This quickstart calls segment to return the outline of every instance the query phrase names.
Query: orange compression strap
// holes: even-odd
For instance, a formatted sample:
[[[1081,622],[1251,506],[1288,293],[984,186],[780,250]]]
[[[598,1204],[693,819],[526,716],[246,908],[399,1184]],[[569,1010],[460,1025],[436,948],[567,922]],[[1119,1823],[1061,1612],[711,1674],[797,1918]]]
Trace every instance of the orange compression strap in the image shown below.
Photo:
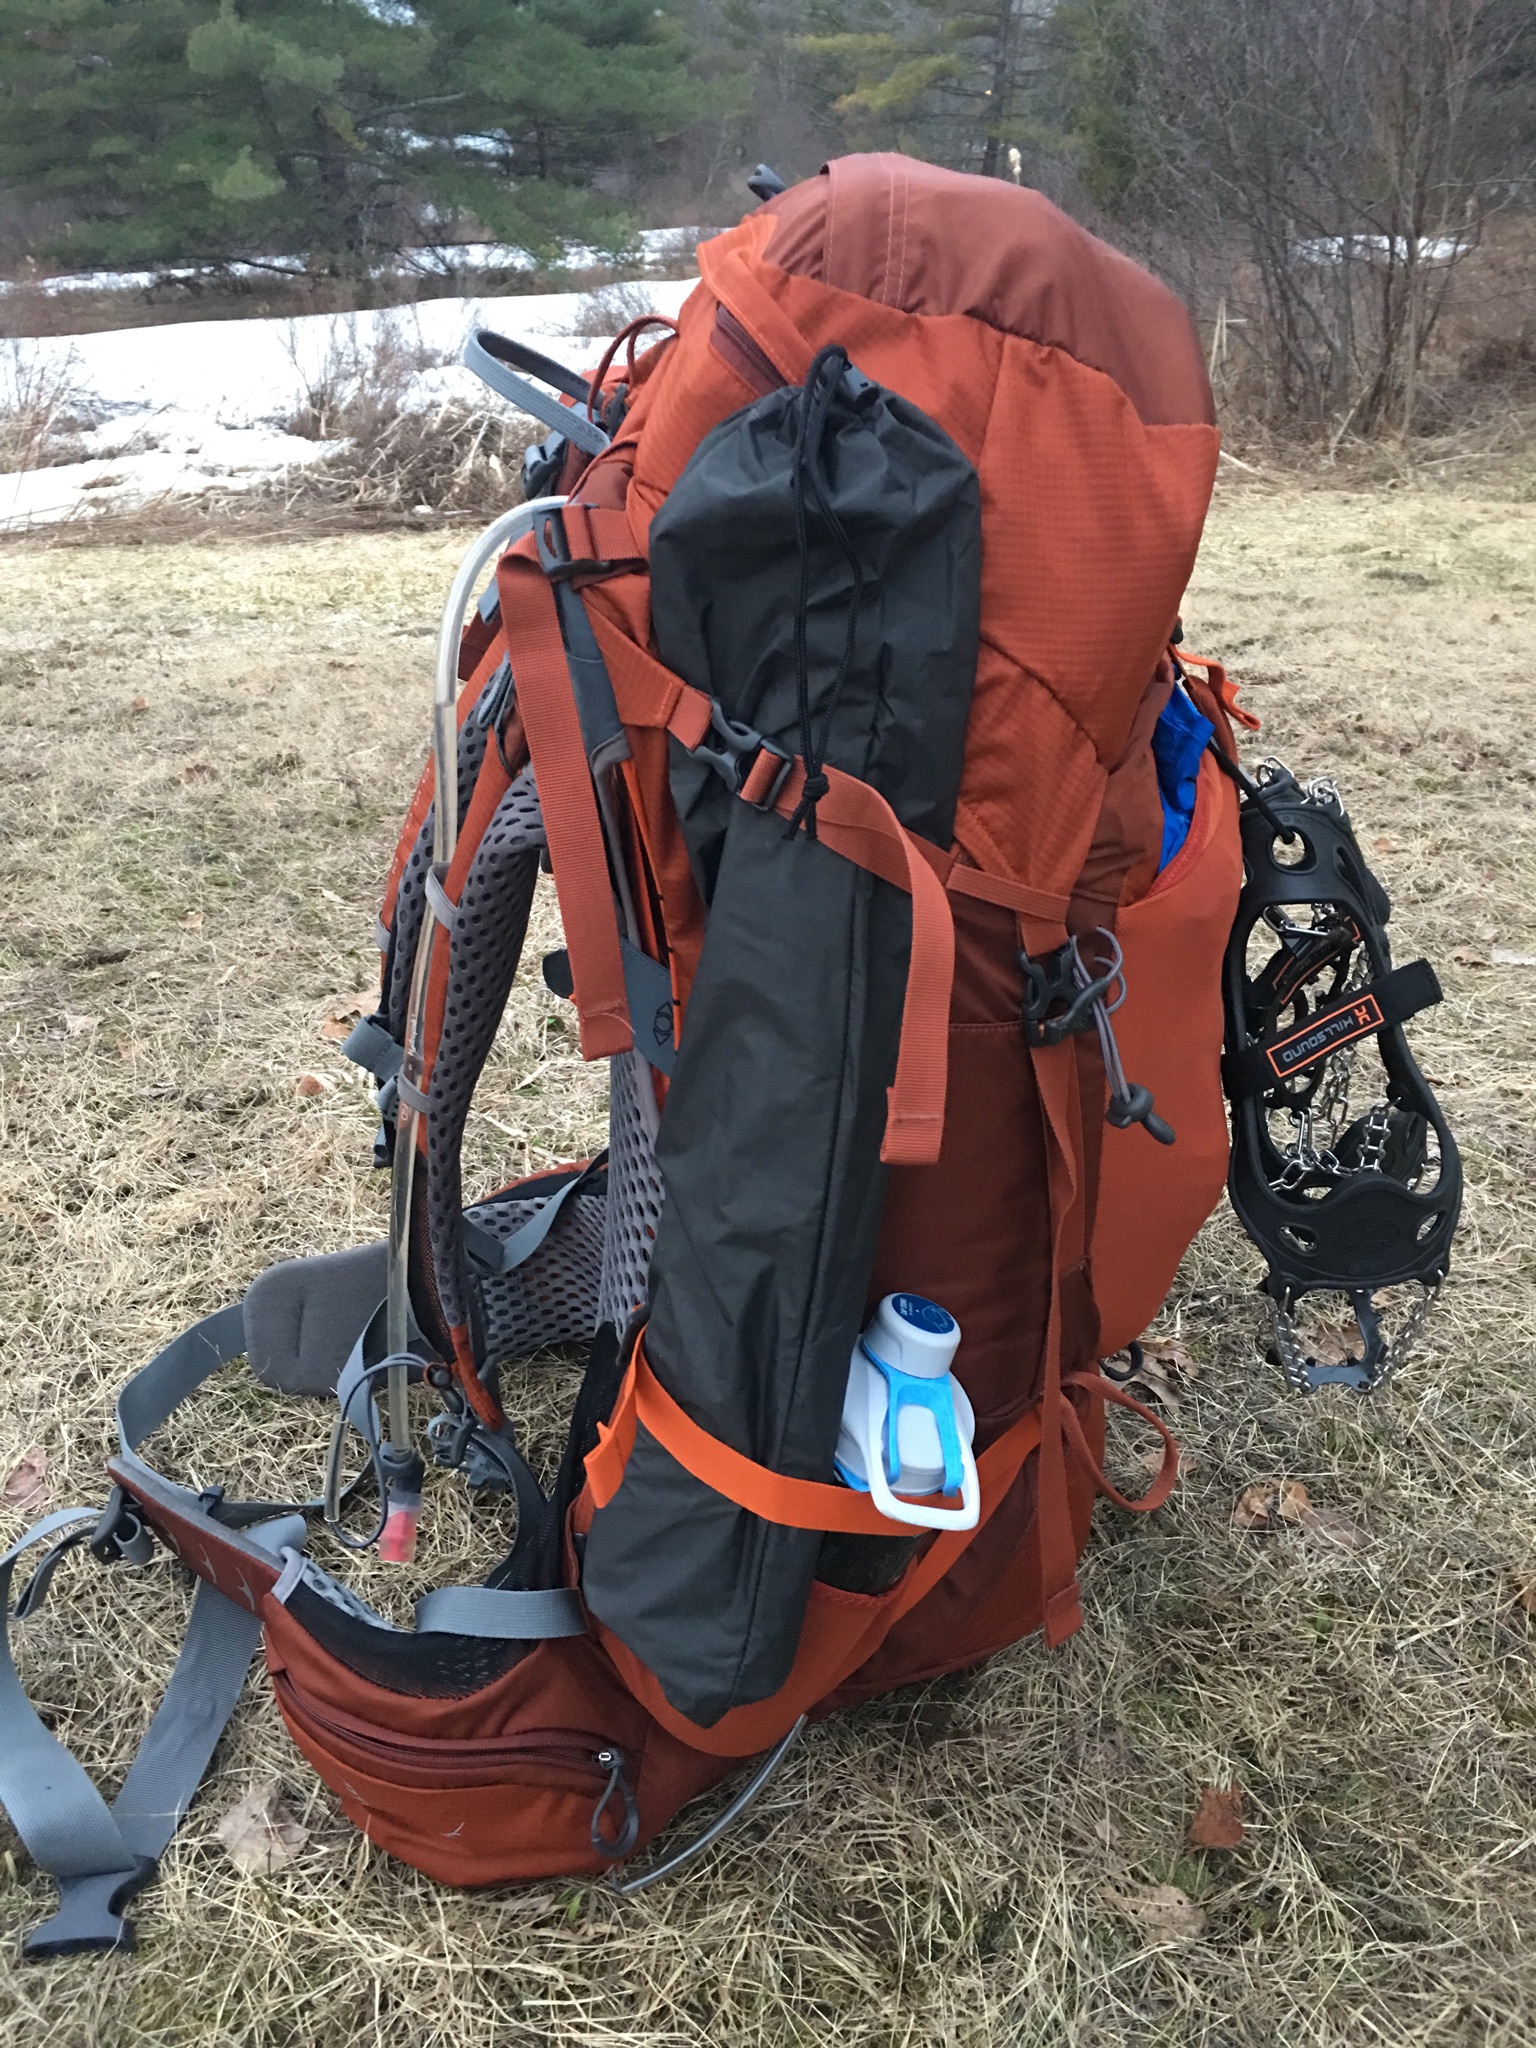
[[[562,576],[585,576],[643,567],[646,558],[622,509],[572,501],[559,508],[552,508],[539,516],[532,532],[540,561],[549,573]]]
[[[708,734],[713,706],[710,697],[689,685],[635,642],[606,616],[599,604],[588,605],[588,616],[613,685],[621,717],[627,727],[665,729],[691,750]]]
[[[1069,897],[1049,893],[975,867],[964,866],[957,862],[949,867],[943,878],[946,889],[950,894],[962,895],[1054,924],[1063,922],[1070,906]]]
[[[644,1356],[643,1344],[638,1344],[609,1423],[599,1426],[599,1443],[586,1460],[586,1476],[598,1508],[606,1507],[618,1491],[639,1424],[702,1484],[762,1519],[782,1526],[876,1537],[911,1532],[909,1525],[892,1521],[878,1510],[869,1496],[848,1487],[795,1479],[772,1471],[741,1455],[695,1423],[657,1381]],[[1000,1475],[1010,1483],[1038,1435],[1038,1420],[1032,1410],[977,1459],[984,1501],[993,1498]]]
[[[953,923],[945,890],[916,837],[904,829],[886,800],[869,784],[827,766],[828,791],[817,804],[817,835],[836,852],[912,895],[912,935],[895,1080],[888,1093],[888,1115],[880,1158],[891,1165],[925,1165],[937,1162],[942,1144],[947,1073],[948,1034],[954,962]],[[803,763],[796,757],[773,806],[786,819],[793,817],[806,779]]]
[[[872,786],[833,767],[824,768],[830,787],[817,806],[818,835],[833,851],[909,893],[913,899],[913,931],[896,1074],[888,1096],[888,1116],[881,1156],[887,1164],[935,1164],[942,1145],[954,948],[953,923],[937,865],[947,865],[950,857],[905,831],[889,804]],[[612,680],[621,716],[627,726],[665,729],[691,749],[708,735],[712,705],[708,696],[690,686],[627,637],[594,605],[587,610]],[[763,748],[738,793],[745,801],[762,804],[785,766],[785,756]],[[802,762],[793,758],[772,805],[780,816],[791,818],[806,780]]]
[[[1178,1476],[1180,1449],[1168,1426],[1155,1413],[1112,1382],[1100,1376],[1087,1373],[1074,1373],[1064,1376],[1063,1387],[1084,1387],[1104,1400],[1138,1415],[1152,1426],[1163,1440],[1163,1457],[1158,1471],[1146,1493],[1137,1499],[1129,1498],[1113,1485],[1091,1453],[1075,1408],[1069,1401],[1062,1406],[1063,1429],[1074,1452],[1092,1476],[1099,1492],[1125,1510],[1141,1513],[1152,1512],[1166,1504]]]
[[[1071,1520],[1065,1450],[1071,1403],[1063,1389],[1062,1355],[1064,1343],[1062,1292],[1064,1274],[1077,1263],[1081,1210],[1078,1168],[1073,1136],[1077,1105],[1076,1059],[1068,1043],[1052,1047],[1034,1047],[1030,1054],[1046,1133],[1051,1226],[1051,1275],[1044,1350],[1037,1511],[1043,1630],[1048,1647],[1055,1648],[1081,1625],[1082,1615],[1076,1576],[1076,1548]]]
[[[534,768],[572,972],[583,1058],[591,1060],[628,1051],[632,1039],[608,860],[553,593],[537,558],[535,536],[529,535],[504,554],[496,571],[504,631],[514,671],[517,700]]]
[[[1208,684],[1228,716],[1247,730],[1258,731],[1262,725],[1261,719],[1238,703],[1238,687],[1229,677],[1222,663],[1185,652],[1182,647],[1171,649],[1180,664],[1205,670]]]

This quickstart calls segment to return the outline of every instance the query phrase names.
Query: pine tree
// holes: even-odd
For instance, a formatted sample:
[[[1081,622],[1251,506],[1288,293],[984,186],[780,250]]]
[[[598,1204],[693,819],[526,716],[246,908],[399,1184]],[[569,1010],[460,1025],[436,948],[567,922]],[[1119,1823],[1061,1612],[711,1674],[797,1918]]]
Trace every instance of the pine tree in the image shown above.
[[[1009,175],[1012,160],[1009,153],[1034,132],[1027,104],[1029,86],[1040,67],[1040,32],[1050,0],[849,0],[840,9],[826,8],[827,24],[803,36],[800,46],[841,83],[836,105],[857,147],[895,147],[986,175]]]
[[[619,193],[633,165],[698,114],[701,99],[676,18],[641,0],[312,0],[0,0],[0,184],[21,198],[66,201],[73,217],[55,252],[77,262],[184,262],[299,254],[343,270],[359,270],[400,244],[424,206],[441,222],[467,221],[544,255],[568,235],[616,248],[632,227]]]

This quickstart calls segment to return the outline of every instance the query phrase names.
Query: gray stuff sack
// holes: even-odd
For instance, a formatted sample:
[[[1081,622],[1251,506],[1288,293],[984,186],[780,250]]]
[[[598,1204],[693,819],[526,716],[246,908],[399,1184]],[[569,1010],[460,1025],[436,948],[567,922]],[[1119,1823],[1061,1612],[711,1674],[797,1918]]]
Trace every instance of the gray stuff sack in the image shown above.
[[[656,1150],[666,1194],[651,1266],[646,1356],[662,1385],[701,1428],[755,1461],[792,1477],[828,1482],[851,1350],[862,1323],[883,1203],[885,1094],[894,1076],[911,928],[910,898],[780,818],[740,802],[715,770],[673,744],[672,785],[709,919]],[[979,646],[980,490],[972,463],[920,409],[862,377],[839,351],[822,351],[804,387],[785,387],[730,418],[703,440],[650,528],[651,616],[662,660],[787,752],[816,757],[876,786],[908,829],[949,846]],[[654,1672],[673,1707],[702,1726],[779,1690],[793,1664],[822,1536],[760,1520],[695,1479],[641,1427],[618,1494],[593,1520],[582,1569],[587,1605]]]

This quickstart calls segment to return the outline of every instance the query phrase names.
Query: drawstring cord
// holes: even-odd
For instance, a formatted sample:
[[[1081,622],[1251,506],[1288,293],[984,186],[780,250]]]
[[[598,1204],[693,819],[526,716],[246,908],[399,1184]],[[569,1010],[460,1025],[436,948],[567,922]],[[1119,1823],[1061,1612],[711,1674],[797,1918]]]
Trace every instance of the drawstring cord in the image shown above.
[[[799,562],[799,574],[794,630],[797,694],[801,749],[806,778],[786,836],[792,838],[803,824],[807,839],[817,840],[816,807],[830,787],[823,765],[833,719],[852,666],[858,619],[864,592],[864,573],[855,547],[827,495],[819,464],[833,397],[850,364],[846,351],[834,342],[818,352],[807,373],[791,476]],[[854,585],[841,661],[817,734],[813,728],[808,641],[811,559],[807,490],[808,484],[822,518],[851,569]]]

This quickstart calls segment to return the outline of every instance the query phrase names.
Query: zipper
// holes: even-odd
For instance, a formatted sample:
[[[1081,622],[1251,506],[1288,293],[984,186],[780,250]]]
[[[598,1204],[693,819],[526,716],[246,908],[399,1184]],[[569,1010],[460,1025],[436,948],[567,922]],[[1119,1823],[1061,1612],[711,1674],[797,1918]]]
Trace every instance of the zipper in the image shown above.
[[[743,324],[724,303],[717,306],[713,344],[720,355],[735,368],[763,395],[785,387],[789,381],[761,348]]]
[[[624,1750],[602,1738],[543,1730],[479,1741],[457,1738],[393,1738],[319,1706],[297,1688],[285,1671],[273,1673],[273,1688],[297,1721],[328,1733],[382,1763],[405,1763],[422,1770],[436,1762],[443,1769],[504,1766],[515,1761],[551,1764],[605,1780],[591,1817],[589,1835],[593,1849],[613,1861],[630,1854],[639,1836],[639,1809]],[[605,1816],[615,1799],[619,1802],[611,1833],[605,1830]]]
[[[625,1856],[634,1848],[639,1832],[639,1815],[637,1802],[626,1773],[627,1758],[621,1749],[609,1744],[596,1753],[596,1762],[609,1772],[607,1783],[593,1813],[590,1828],[590,1838],[593,1849],[607,1858],[616,1860]],[[603,1832],[604,1812],[617,1793],[620,1800],[620,1816],[615,1833],[611,1837]]]
[[[299,1720],[346,1742],[352,1747],[383,1760],[429,1766],[435,1761],[454,1769],[531,1759],[559,1763],[599,1777],[612,1768],[604,1759],[612,1748],[601,1737],[563,1736],[549,1729],[482,1740],[425,1737],[411,1738],[391,1737],[319,1706],[299,1690],[284,1671],[273,1676],[273,1687]]]

